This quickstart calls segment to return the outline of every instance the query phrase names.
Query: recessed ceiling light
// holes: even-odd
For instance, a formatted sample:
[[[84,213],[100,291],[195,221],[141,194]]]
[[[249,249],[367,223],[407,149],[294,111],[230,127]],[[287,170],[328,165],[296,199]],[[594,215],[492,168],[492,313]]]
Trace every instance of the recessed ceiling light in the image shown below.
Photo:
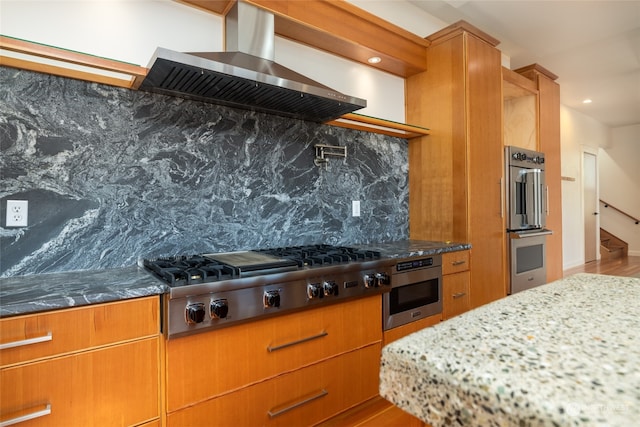
[[[592,100],[587,98],[588,99],[584,99],[583,102],[583,104],[588,104],[592,103]]]
[[[375,57],[369,57],[367,61],[371,64],[376,64],[381,62],[381,58],[377,56],[373,56]]]

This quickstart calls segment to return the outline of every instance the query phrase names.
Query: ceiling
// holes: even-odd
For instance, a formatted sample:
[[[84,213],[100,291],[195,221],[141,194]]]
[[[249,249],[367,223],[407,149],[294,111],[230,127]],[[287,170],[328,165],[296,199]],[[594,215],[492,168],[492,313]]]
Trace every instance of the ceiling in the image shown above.
[[[626,1],[577,1],[513,0],[509,1],[461,0],[407,0],[447,24],[463,19],[501,41],[498,48],[511,59],[511,70],[536,63],[560,77],[556,80],[561,86],[561,103],[611,127],[616,127],[640,124],[640,0]],[[582,102],[587,98],[593,100],[589,105]]]

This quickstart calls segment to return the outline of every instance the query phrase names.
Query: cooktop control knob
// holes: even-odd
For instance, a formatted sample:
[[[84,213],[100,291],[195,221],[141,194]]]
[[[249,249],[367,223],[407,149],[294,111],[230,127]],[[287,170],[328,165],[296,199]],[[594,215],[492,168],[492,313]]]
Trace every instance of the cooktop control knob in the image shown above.
[[[376,282],[376,287],[385,286],[391,285],[390,284],[390,278],[388,274],[384,273],[377,273],[375,274]]]
[[[205,313],[205,305],[202,303],[194,303],[187,305],[185,314],[186,316],[186,322],[189,324],[195,324],[200,323],[204,321]]]
[[[325,281],[323,284],[324,291],[324,295],[328,296],[332,295],[337,296],[339,292],[339,287],[335,281]]]
[[[210,306],[210,312],[212,318],[222,319],[227,317],[228,313],[228,303],[226,299],[221,299],[217,300],[212,300]]]
[[[318,283],[311,283],[313,284],[308,284],[307,289],[307,294],[309,298],[309,299],[318,298],[322,298],[323,296],[323,292],[321,292],[321,285]]]
[[[263,302],[265,308],[276,307],[280,307],[280,294],[278,290],[270,290],[264,292]]]
[[[365,274],[363,278],[365,288],[371,288],[375,287],[375,278],[373,274]]]

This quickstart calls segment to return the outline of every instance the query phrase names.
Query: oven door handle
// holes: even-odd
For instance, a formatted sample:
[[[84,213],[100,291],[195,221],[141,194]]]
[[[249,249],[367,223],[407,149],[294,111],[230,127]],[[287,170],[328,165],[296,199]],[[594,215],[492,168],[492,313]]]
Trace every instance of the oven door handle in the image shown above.
[[[534,232],[518,233],[510,233],[511,235],[511,239],[519,239],[535,237],[554,234],[552,230],[544,229],[543,230]]]

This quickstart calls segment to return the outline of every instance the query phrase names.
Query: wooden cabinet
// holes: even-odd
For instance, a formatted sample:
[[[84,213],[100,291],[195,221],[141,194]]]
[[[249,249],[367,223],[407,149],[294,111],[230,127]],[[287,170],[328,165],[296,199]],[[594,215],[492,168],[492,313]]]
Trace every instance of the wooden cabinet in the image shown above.
[[[166,344],[167,425],[215,424],[226,425],[249,425],[267,423],[297,425],[294,420],[312,416],[318,421],[340,412],[377,394],[378,367],[382,336],[381,327],[381,297],[377,295],[365,298],[171,340]],[[275,413],[292,405],[296,407],[285,416],[268,416],[267,412]],[[328,391],[329,395],[321,396],[323,390]],[[212,413],[218,414],[219,419],[212,418]],[[238,422],[247,418],[247,423]]]
[[[547,282],[563,278],[562,247],[562,210],[561,185],[560,103],[560,88],[556,82],[557,76],[537,64],[534,64],[514,71],[503,69],[504,94],[504,144],[545,152],[545,172],[548,208],[546,228],[552,230],[554,234],[547,236]]]
[[[502,68],[503,82],[503,121],[504,125],[503,134],[503,142],[505,146],[515,146],[534,151],[538,151],[538,91],[533,82],[525,77],[517,73],[506,68]]]
[[[539,103],[538,113],[539,151],[545,152],[545,174],[548,193],[547,197],[548,205],[547,228],[554,232],[547,237],[547,282],[557,280],[563,277],[562,236],[561,158],[560,123],[560,86],[554,81],[559,77],[537,64],[532,65],[515,70],[515,72],[525,77],[531,81],[538,91]]]
[[[462,20],[429,37],[428,70],[406,79],[407,121],[431,128],[431,135],[409,140],[409,193],[410,237],[414,239],[470,242],[474,266],[470,271],[469,301],[473,308],[506,296],[506,236],[504,222],[503,189],[502,96],[501,53],[496,47],[498,41]]]
[[[441,320],[441,314],[437,314],[419,320],[384,331],[383,335],[384,339],[384,346],[396,340],[425,328],[438,324]]]
[[[378,394],[379,363],[381,346],[379,342],[357,350],[348,352],[256,384],[168,415],[167,426],[184,426],[201,425],[226,427],[231,425],[238,426],[299,426],[312,425],[371,398]]]
[[[470,292],[470,272],[469,251],[460,251],[443,254],[442,260],[443,276],[443,306],[442,319],[445,320],[465,312],[471,309]]]
[[[22,422],[19,426],[124,426],[156,421],[160,420],[159,393],[159,297],[151,297],[135,300],[90,306],[48,313],[0,319],[0,335],[3,347],[0,353],[2,364],[0,371],[0,420],[7,423],[17,418],[35,416]]]

